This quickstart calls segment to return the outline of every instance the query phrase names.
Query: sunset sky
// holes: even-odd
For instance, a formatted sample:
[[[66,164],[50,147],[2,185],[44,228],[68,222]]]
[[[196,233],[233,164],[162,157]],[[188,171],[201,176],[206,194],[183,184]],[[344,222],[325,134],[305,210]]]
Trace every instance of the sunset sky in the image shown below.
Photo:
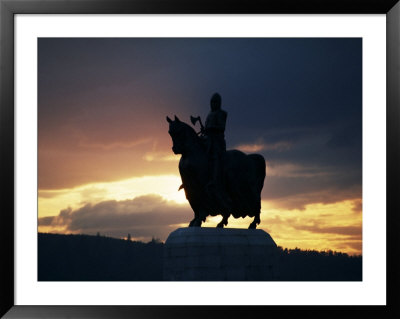
[[[123,238],[129,233],[134,239],[147,241],[153,237],[165,240],[170,232],[179,227],[186,227],[194,215],[182,192],[177,192],[181,182],[178,170],[179,155],[174,155],[165,117],[177,115],[188,124],[190,115],[200,115],[204,121],[209,109],[209,100],[214,91],[222,95],[222,108],[228,112],[225,136],[228,149],[236,148],[248,153],[261,153],[266,159],[267,171],[262,196],[261,228],[268,232],[281,247],[324,250],[330,249],[355,254],[362,254],[362,40],[357,38],[286,38],[178,38],[91,38],[39,38],[38,43],[38,228],[40,232],[97,234]],[[247,228],[252,219],[236,219],[230,217],[228,227]],[[203,226],[215,227],[222,217],[211,217]]]

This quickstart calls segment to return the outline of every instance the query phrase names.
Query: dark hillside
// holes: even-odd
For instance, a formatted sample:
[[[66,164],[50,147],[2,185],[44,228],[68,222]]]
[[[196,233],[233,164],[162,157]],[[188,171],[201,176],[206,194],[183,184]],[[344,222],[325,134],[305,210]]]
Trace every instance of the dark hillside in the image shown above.
[[[350,256],[344,253],[330,251],[326,252],[325,251],[319,252],[314,250],[286,249],[279,248],[281,277],[280,280],[285,281],[362,281],[362,256]]]
[[[100,236],[43,234],[39,233],[38,240],[38,281],[45,281],[158,281],[162,280],[162,258],[163,244],[154,241],[149,243],[135,242]]]
[[[38,281],[162,281],[163,248],[165,244],[155,241],[147,243],[129,241],[101,236],[77,235],[46,234],[38,233]],[[362,281],[362,257],[329,251],[328,252],[308,251],[297,249],[288,250],[279,247],[280,275],[279,281]]]

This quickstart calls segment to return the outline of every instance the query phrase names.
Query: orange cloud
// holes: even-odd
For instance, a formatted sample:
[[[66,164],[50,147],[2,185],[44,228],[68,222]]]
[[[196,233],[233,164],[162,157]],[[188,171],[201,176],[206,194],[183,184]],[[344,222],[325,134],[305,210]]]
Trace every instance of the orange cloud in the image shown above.
[[[294,209],[290,210],[279,208],[269,201],[263,201],[260,227],[269,232],[279,246],[289,248],[295,248],[325,250],[335,250],[345,252],[351,254],[361,254],[362,234],[362,214],[354,212],[353,208],[355,203],[361,202],[359,198],[342,201],[327,204],[319,203],[305,205],[303,210]]]
[[[180,156],[163,152],[148,152],[150,153],[146,153],[143,157],[144,160],[148,162],[179,162],[180,158]]]
[[[83,140],[79,141],[78,146],[84,148],[90,148],[97,149],[110,150],[114,149],[123,148],[127,149],[135,147],[139,145],[146,144],[152,142],[152,139],[148,138],[143,138],[145,139],[133,140],[135,141],[120,142],[122,141],[107,143],[91,142],[87,140]]]
[[[241,144],[234,147],[235,148],[244,152],[248,152],[250,153],[264,151],[268,151],[272,150],[277,151],[284,151],[290,149],[292,145],[291,143],[282,141],[274,143],[266,143],[261,140],[258,141],[252,144]]]

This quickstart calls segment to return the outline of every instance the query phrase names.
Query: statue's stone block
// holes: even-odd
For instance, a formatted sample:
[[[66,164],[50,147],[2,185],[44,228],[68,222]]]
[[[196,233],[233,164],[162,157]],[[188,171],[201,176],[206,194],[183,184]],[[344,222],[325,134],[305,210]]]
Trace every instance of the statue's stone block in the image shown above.
[[[251,281],[274,280],[278,279],[278,263],[277,246],[269,234],[262,230],[258,229],[207,228],[192,227],[188,228],[180,228],[171,233],[166,241],[164,251],[164,280],[173,281]]]

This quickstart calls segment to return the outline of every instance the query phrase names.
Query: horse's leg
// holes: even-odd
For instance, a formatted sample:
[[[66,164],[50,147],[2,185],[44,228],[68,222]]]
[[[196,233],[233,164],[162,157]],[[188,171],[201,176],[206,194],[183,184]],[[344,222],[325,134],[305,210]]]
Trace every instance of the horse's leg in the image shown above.
[[[199,217],[197,216],[189,223],[189,227],[201,227],[202,221],[203,220]]]
[[[193,226],[196,227],[201,227],[202,222],[205,222],[208,215],[206,209],[202,207],[196,213],[196,217],[193,223]]]
[[[206,215],[202,214],[202,211],[200,210],[196,210],[194,219],[190,222],[189,227],[201,227],[202,222],[206,220]]]
[[[201,225],[201,221],[200,217],[202,209],[200,204],[196,202],[191,202],[191,200],[189,200],[189,203],[192,209],[194,214],[194,218],[190,221],[189,226],[190,227],[197,227]],[[200,223],[199,220],[199,218],[200,219]],[[185,190],[186,192],[186,189]]]
[[[260,225],[260,212],[258,212],[255,217],[253,221],[249,226],[249,229],[254,229],[256,228],[259,223]]]
[[[201,227],[202,221],[200,218],[195,218],[193,221],[193,225],[191,226],[196,227]]]
[[[196,222],[196,217],[194,217],[193,220],[191,220],[188,227],[193,227],[194,225],[195,220]]]
[[[228,219],[230,216],[230,214],[226,214],[228,215],[223,215],[223,219],[221,221],[217,226],[217,228],[222,228],[228,224]]]
[[[194,217],[189,224],[189,227],[197,226],[195,225],[197,221],[199,214],[198,216],[197,209],[195,208],[192,207],[194,206],[191,206],[194,213]]]

